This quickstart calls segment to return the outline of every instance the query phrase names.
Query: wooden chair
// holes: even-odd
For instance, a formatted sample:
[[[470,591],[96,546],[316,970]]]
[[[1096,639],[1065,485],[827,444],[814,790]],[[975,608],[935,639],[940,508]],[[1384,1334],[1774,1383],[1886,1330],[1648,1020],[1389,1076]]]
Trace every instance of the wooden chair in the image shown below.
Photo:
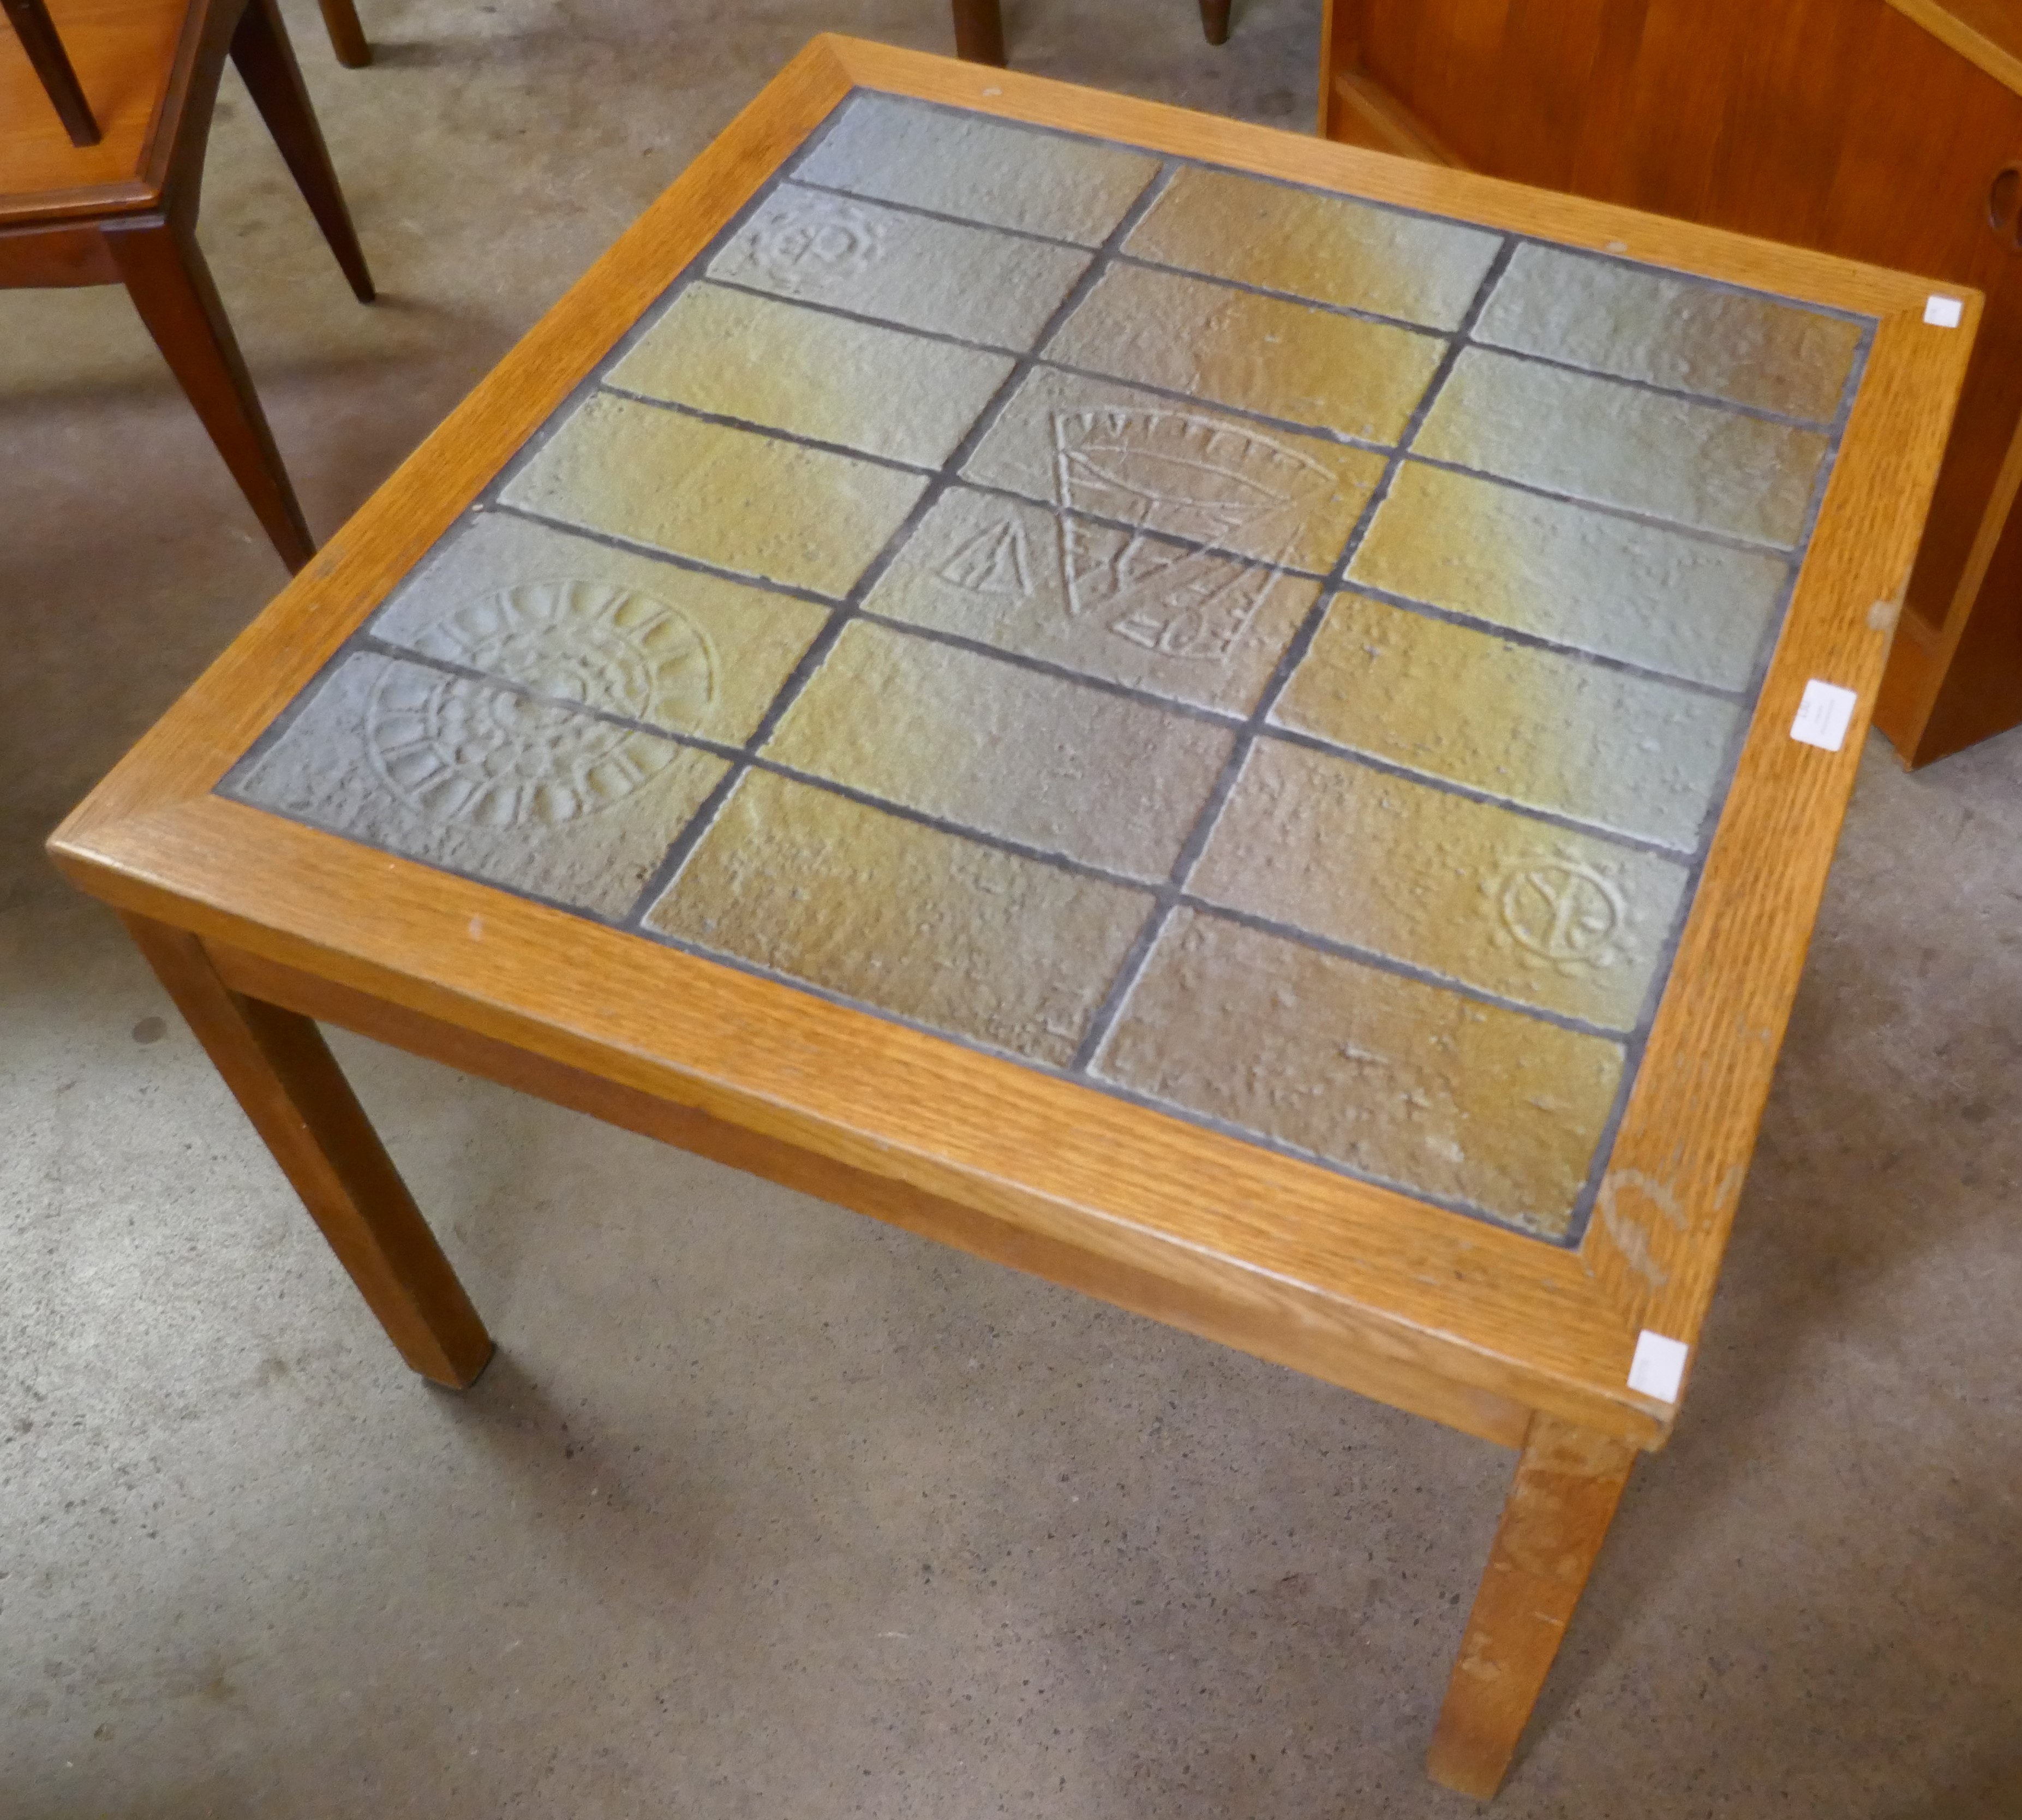
[[[59,0],[56,9],[83,93],[96,100],[103,137],[94,145],[73,147],[38,93],[39,82],[24,53],[0,34],[0,289],[122,283],[284,561],[298,570],[315,548],[195,235],[206,145],[224,59],[232,57],[357,297],[372,300],[372,282],[274,0]]]
[[[31,66],[74,146],[82,147],[97,144],[101,135],[43,0],[0,0],[0,9],[5,12]]]
[[[1006,63],[999,0],[951,0],[957,55],[965,60],[1002,67]],[[1199,0],[1199,12],[1206,40],[1215,46],[1227,42],[1232,0]],[[327,18],[332,6],[349,7],[352,0],[323,0]]]

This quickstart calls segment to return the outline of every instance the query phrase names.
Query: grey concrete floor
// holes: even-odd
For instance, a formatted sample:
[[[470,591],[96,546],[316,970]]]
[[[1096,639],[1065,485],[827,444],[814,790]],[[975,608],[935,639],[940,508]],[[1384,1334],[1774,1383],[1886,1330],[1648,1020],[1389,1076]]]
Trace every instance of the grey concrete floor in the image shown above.
[[[811,1202],[354,1040],[338,1046],[503,1345],[478,1388],[453,1397],[405,1373],[111,918],[63,888],[38,852],[46,831],[279,584],[281,571],[119,294],[0,295],[0,1817],[458,1815],[1257,1817],[1461,1815],[1418,1765],[1509,1467],[1496,1450]],[[1498,1811],[1516,1817],[1823,1816],[1936,1820],[2022,1815],[2022,738],[2013,735],[1911,778],[1870,750],[1692,1394],[1673,1446],[1641,1468]],[[234,83],[214,144],[203,236],[313,523],[327,534],[812,31],[946,48],[946,16],[925,0],[704,11],[688,0],[365,0],[378,67],[339,71],[308,6],[290,0],[298,44],[385,298],[354,305]],[[1315,0],[1254,0],[1225,51],[1204,46],[1183,0],[1010,0],[1022,67],[1305,129],[1318,35]]]

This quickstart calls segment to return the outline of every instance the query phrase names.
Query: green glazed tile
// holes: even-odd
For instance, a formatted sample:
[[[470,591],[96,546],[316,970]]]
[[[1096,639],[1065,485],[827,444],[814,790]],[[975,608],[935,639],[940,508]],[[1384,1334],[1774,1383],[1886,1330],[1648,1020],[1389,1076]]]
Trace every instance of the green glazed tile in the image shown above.
[[[1350,593],[1335,596],[1313,644],[1271,714],[1274,723],[1533,808],[1687,852],[1695,849],[1743,711],[1735,703],[1505,640]]]
[[[1415,453],[1560,493],[1754,542],[1788,548],[1798,541],[1827,442],[1823,435],[1481,348],[1465,348],[1433,406],[1413,447]]]
[[[1500,237],[1483,230],[1371,206],[1360,202],[1222,172],[1185,168],[1158,198],[1126,239],[1124,251],[1132,256],[1301,297],[1450,330],[1458,326],[1495,258]]]
[[[1625,1058],[1619,1045],[1182,908],[1170,918],[1095,1063],[1098,1074],[1148,1096],[1249,1130],[1410,1191],[1469,1204],[1512,1225],[1551,1238],[1564,1235],[1612,1105]]]
[[[736,745],[748,737],[828,615],[823,608],[799,600],[688,571],[500,512],[486,512],[405,583],[369,627],[378,638],[610,714]]]
[[[1012,370],[1012,358],[706,283],[689,287],[608,375],[611,385],[716,414],[932,469],[944,461]]]
[[[778,188],[707,269],[714,279],[958,337],[1017,350],[1029,349],[1090,261],[1088,254],[787,183]]]
[[[1735,291],[1637,266],[1527,244],[1519,246],[1473,332],[1476,340],[1615,375],[1823,422],[1834,418],[1863,332],[1857,323],[1755,294]]]
[[[1688,880],[1681,866],[1344,760],[1267,738],[1254,746],[1187,887],[1205,900],[1363,949],[1508,998],[1619,1030],[1632,1030],[1641,1012]]]
[[[926,487],[926,479],[608,394],[596,394],[580,407],[502,492],[506,504],[746,574],[839,597],[844,596],[901,524]]]
[[[1445,343],[1432,337],[1176,274],[1121,264],[1109,268],[1044,350],[1047,359],[1387,445],[1399,441],[1444,351]]]
[[[1746,688],[1789,575],[1784,559],[1714,545],[1657,527],[1597,512],[1474,477],[1405,462],[1350,564],[1349,579],[1477,618],[1673,676],[1733,690]]]
[[[954,487],[936,501],[871,590],[866,610],[976,640],[1093,677],[1240,716],[1251,712],[1285,647],[1318,596],[1317,582],[1206,553],[1190,551],[1099,524],[1062,520],[1043,507]]]
[[[1204,407],[1077,375],[1040,368],[1027,377],[962,470],[965,479],[1262,561],[1323,572],[1337,557],[1383,471],[1384,458],[1368,451],[1230,418]]]
[[[947,821],[1136,877],[1162,881],[1226,762],[1234,738],[1228,730],[935,641],[860,622],[849,626],[765,746],[765,757]]]
[[[980,223],[1096,246],[1107,237],[1158,170],[1157,159],[1107,146],[911,102],[860,95],[796,174],[808,182]]]
[[[229,793],[400,854],[611,917],[625,914],[677,835],[728,768],[724,761],[658,737],[436,669],[371,653],[348,657],[277,740],[229,780]]]
[[[1151,904],[1146,894],[1075,876],[766,772],[747,772],[647,920],[653,928],[928,1025],[1057,1066],[1070,1060]]]

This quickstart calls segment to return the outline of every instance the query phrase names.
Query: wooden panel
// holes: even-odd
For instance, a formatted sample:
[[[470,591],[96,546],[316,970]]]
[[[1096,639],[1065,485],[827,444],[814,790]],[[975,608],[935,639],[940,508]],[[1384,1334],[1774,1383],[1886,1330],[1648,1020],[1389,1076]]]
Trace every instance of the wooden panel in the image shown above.
[[[2009,89],[2022,93],[2022,11],[2013,0],[1888,0],[1888,4],[1920,25]]]
[[[1526,105],[1500,107],[1492,129],[1493,149],[1481,168],[1554,190],[1568,187],[1611,0],[1512,0],[1500,57],[1504,93],[1524,96]]]

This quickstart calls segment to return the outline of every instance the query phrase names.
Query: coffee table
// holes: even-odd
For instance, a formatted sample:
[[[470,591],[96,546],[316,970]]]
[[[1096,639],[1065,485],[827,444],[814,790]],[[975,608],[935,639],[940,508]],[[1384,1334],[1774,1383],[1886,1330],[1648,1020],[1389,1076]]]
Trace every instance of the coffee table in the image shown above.
[[[1977,315],[1978,298],[1845,261],[1003,72],[826,37],[798,57],[319,554],[53,837],[58,865],[118,909],[409,1365],[445,1385],[472,1382],[492,1344],[311,1021],[336,1023],[783,1182],[1518,1450],[1515,1479],[1431,1746],[1436,1778],[1485,1796],[1502,1778],[1636,1456],[1667,1438],[1728,1234]]]

